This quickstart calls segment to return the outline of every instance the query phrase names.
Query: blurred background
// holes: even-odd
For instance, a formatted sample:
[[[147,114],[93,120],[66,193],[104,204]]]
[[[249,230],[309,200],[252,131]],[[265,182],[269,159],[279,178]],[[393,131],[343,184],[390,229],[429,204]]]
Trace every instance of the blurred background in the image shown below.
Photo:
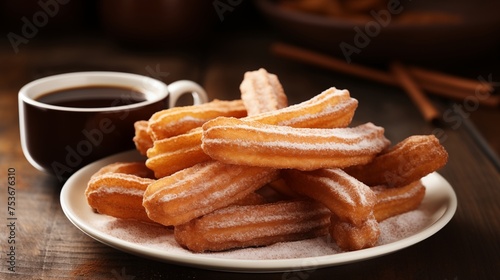
[[[242,75],[240,69],[251,69],[284,63],[270,55],[269,44],[279,41],[290,43],[339,58],[350,63],[357,63],[383,68],[393,59],[476,80],[480,77],[500,82],[500,35],[499,1],[481,0],[475,1],[459,0],[421,1],[397,0],[151,0],[19,0],[0,2],[0,14],[2,38],[0,42],[0,94],[15,94],[22,85],[37,78],[59,73],[92,70],[107,70],[137,73],[155,77],[168,83],[180,79],[192,79],[206,87],[211,98],[235,98]],[[482,108],[469,116],[490,142],[495,149],[500,150],[497,132],[482,124],[499,121],[498,108]],[[306,67],[307,75],[324,74],[326,70],[315,67]],[[214,93],[220,83],[227,83],[228,91]],[[239,65],[238,71],[231,72],[236,60]]]
[[[466,73],[471,68],[476,69],[487,62],[498,61],[500,41],[500,18],[497,14],[500,2],[488,0],[471,1],[467,0],[414,1],[404,0],[180,0],[153,0],[147,1],[127,0],[20,0],[0,2],[0,16],[2,32],[2,75],[22,75],[23,70],[15,68],[37,63],[33,60],[26,62],[23,54],[33,50],[45,50],[47,55],[41,65],[35,65],[35,75],[45,75],[44,71],[55,72],[91,69],[98,70],[102,69],[125,70],[114,61],[108,65],[108,59],[97,55],[108,49],[159,55],[177,51],[199,56],[218,46],[222,40],[245,36],[259,36],[293,43],[334,55],[349,62],[382,63],[395,59]],[[79,50],[82,55],[65,56],[64,50]]]

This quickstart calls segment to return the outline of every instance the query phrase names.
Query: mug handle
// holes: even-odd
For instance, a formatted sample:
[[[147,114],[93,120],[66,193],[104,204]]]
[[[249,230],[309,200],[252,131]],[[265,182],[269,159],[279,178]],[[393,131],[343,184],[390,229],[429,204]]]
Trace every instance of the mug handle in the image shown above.
[[[174,107],[179,97],[186,93],[191,93],[193,97],[193,105],[197,105],[208,102],[208,97],[204,89],[198,84],[192,81],[186,80],[179,80],[168,85],[169,97],[169,108]]]

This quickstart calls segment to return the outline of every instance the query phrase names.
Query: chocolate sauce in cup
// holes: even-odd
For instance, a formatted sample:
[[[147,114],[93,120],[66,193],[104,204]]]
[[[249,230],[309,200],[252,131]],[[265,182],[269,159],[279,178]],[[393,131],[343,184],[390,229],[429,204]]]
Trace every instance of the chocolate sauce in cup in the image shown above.
[[[147,120],[155,112],[174,106],[180,96],[187,93],[192,94],[194,104],[200,104],[207,101],[207,96],[202,87],[192,81],[182,80],[167,85],[161,81],[148,77],[134,74],[114,72],[78,72],[52,76],[36,80],[24,86],[19,92],[19,110],[21,145],[27,159],[37,169],[53,174],[60,180],[64,180],[83,166],[109,155],[134,148],[133,138],[134,134],[134,121]]]

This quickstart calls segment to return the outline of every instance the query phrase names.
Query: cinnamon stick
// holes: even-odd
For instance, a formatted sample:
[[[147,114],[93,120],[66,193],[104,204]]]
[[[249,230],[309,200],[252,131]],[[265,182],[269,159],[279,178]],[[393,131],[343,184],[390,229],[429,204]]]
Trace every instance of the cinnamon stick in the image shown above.
[[[386,84],[396,86],[399,84],[386,72],[364,66],[351,63],[351,64],[339,59],[293,46],[281,43],[274,43],[271,47],[272,52],[281,56],[319,66],[340,72],[353,75]]]
[[[407,67],[407,69],[417,82],[427,83],[435,85],[446,86],[459,90],[466,90],[473,92],[488,93],[492,93],[494,90],[493,86],[488,83],[482,82],[475,80],[458,77],[435,71],[424,69],[419,67],[411,66],[412,67]]]
[[[444,97],[458,101],[463,101],[467,98],[469,98],[477,93],[479,93],[474,90],[466,89],[466,90],[459,88],[453,89],[445,85],[429,83],[425,85],[425,89],[429,92]],[[495,95],[488,93],[483,93],[479,95],[475,98],[479,104],[490,107],[498,107],[500,104],[500,96]]]
[[[409,71],[411,75],[415,74],[415,78],[423,90],[436,95],[461,101],[476,93],[477,89],[488,91],[481,95],[485,98],[477,98],[479,104],[492,107],[497,107],[500,103],[500,98],[491,94],[492,86],[488,84],[484,84],[478,81],[474,81],[439,73],[436,74],[442,78],[432,78],[432,74],[437,73],[428,70],[424,70],[424,75],[422,75],[422,69],[413,67]],[[271,46],[271,51],[280,56],[344,73],[389,85],[394,86],[400,86],[399,82],[394,79],[392,75],[384,71],[352,63],[348,63],[342,60],[333,57],[283,43],[276,43]]]
[[[431,122],[438,121],[440,113],[439,112],[430,101],[410,75],[408,71],[401,63],[397,62],[393,62],[390,66],[392,72],[394,76],[399,83],[405,90],[408,95],[417,106],[426,121]]]

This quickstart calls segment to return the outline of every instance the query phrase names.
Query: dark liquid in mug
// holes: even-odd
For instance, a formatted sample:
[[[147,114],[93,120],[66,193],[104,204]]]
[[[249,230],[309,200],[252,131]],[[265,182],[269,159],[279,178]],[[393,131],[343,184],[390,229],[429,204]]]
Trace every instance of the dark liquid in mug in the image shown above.
[[[51,92],[40,96],[35,100],[47,104],[65,107],[86,108],[98,108],[122,106],[142,102],[147,100],[145,94],[131,88],[108,86],[89,86],[85,87],[81,87],[69,88]]]
[[[127,150],[134,149],[134,123],[139,120],[147,120],[156,112],[165,109],[165,104],[168,104],[168,98],[150,104],[135,108],[126,108],[101,112],[53,110],[38,107],[28,103],[23,103],[27,146],[31,157],[47,171],[56,173],[58,177],[67,177],[80,168],[103,157]],[[68,107],[86,108],[113,107],[137,103],[147,100],[147,95],[131,88],[102,85],[70,88],[49,92],[35,99],[46,104]]]

